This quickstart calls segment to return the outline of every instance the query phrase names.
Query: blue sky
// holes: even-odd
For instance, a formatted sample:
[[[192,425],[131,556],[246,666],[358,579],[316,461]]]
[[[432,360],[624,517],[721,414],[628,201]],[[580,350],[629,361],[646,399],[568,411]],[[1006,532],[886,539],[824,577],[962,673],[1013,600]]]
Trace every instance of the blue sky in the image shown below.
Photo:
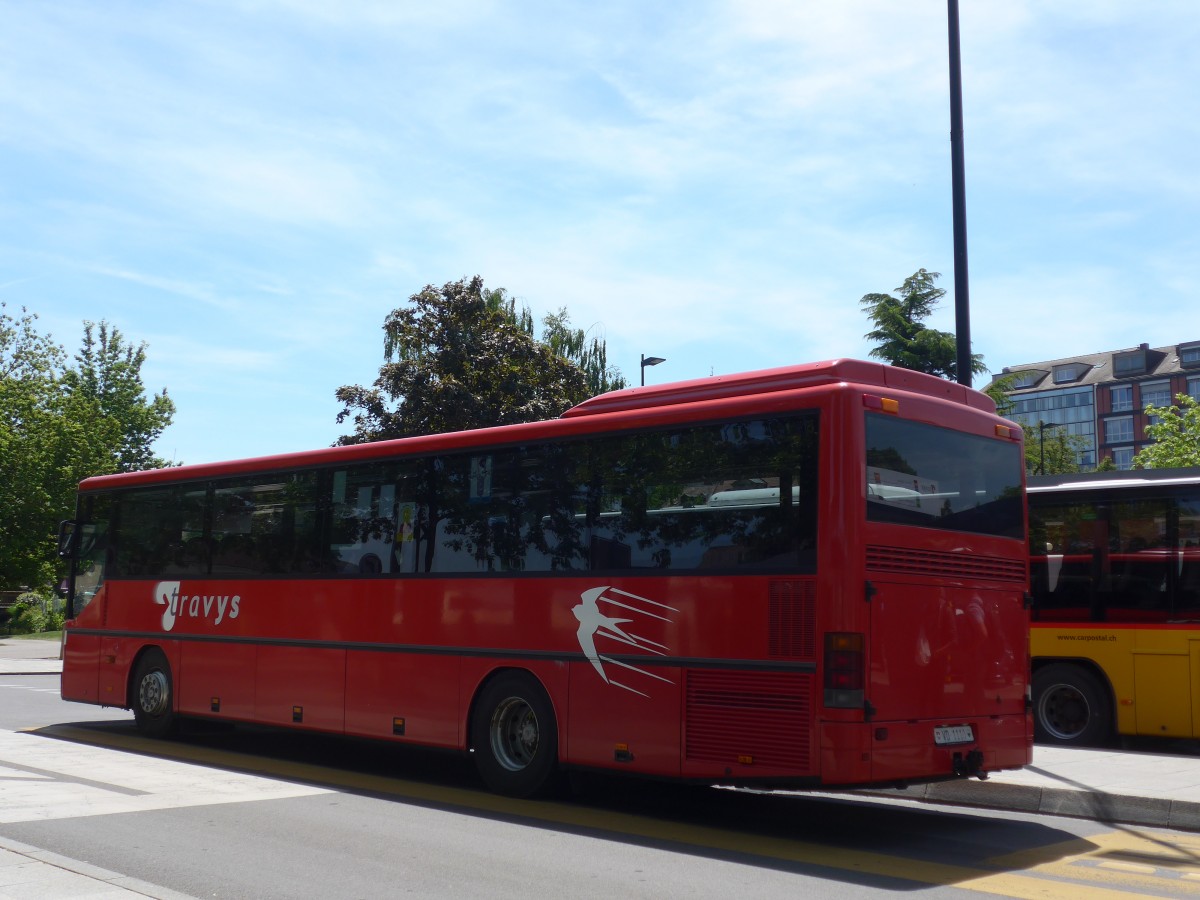
[[[641,352],[668,359],[646,377],[656,383],[870,352],[861,295],[892,290],[919,267],[940,272],[947,295],[931,326],[954,331],[946,4],[940,0],[891,0],[583,3],[365,0],[182,0],[170,4],[0,1],[0,295],[10,314],[24,306],[73,354],[85,320],[106,320],[147,348],[146,387],[169,390],[179,410],[156,450],[170,460],[197,462],[323,447],[351,428],[335,424],[337,386],[372,383],[381,362],[383,317],[423,287],[478,274],[524,301],[538,318],[561,307],[607,342],[610,359],[636,384]],[[1182,2],[962,0],[961,15],[972,341],[990,368],[1124,347],[1200,339],[1200,90],[1200,5]]]

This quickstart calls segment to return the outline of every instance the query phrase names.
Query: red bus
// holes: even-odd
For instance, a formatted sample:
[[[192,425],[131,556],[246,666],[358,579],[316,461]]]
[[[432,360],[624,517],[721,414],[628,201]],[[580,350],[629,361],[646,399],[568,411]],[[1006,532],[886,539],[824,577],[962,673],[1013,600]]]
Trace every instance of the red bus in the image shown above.
[[[903,783],[975,775],[1029,763],[1027,564],[1021,429],[998,418],[986,396],[941,379],[873,363],[841,360],[613,392],[586,401],[557,420],[88,479],[80,485],[77,513],[59,537],[71,567],[62,690],[63,699],[132,709],[139,728],[165,736],[182,716],[306,729],[471,752],[486,786],[519,797],[540,792],[564,769],[605,770],[708,783],[816,787]]]

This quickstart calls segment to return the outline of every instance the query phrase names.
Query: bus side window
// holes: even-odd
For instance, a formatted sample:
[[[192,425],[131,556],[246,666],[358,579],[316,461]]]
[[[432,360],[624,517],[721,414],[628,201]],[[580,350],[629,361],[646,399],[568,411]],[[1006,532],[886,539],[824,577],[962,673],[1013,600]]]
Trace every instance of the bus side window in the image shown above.
[[[1110,509],[1110,544],[1111,590],[1108,606],[1108,621],[1166,621],[1168,614],[1168,570],[1171,556],[1168,537],[1168,509],[1165,500],[1114,502]]]
[[[406,461],[364,464],[333,472],[330,481],[330,521],[329,550],[335,572],[347,575],[380,575],[414,571],[417,547],[422,539],[419,465]]]
[[[1176,607],[1172,614],[1175,619],[1200,620],[1200,495],[1179,497],[1176,504],[1178,545],[1177,552],[1178,575],[1177,580]]]
[[[121,495],[119,501],[118,529],[114,541],[117,573],[124,578],[195,577],[207,574],[207,557],[193,558],[187,555],[189,543],[203,535],[204,489],[167,486],[130,491]]]
[[[229,577],[264,574],[283,575],[319,571],[317,481],[315,474],[311,473],[276,473],[260,478],[242,478],[221,483],[214,486],[211,537],[213,574]]]
[[[1068,504],[1047,507],[1033,504],[1030,513],[1030,571],[1035,603],[1035,618],[1048,621],[1088,621],[1092,616],[1093,596],[1092,572],[1095,556],[1095,522],[1085,506]]]

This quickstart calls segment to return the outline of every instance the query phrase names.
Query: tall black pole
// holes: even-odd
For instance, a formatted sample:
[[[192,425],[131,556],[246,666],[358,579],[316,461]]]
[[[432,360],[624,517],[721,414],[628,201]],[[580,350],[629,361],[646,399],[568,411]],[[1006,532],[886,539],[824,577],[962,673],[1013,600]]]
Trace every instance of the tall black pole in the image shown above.
[[[969,289],[966,224],[963,126],[958,4],[957,0],[948,0],[949,66],[951,129],[955,307],[956,317],[957,382],[968,387],[972,386]]]

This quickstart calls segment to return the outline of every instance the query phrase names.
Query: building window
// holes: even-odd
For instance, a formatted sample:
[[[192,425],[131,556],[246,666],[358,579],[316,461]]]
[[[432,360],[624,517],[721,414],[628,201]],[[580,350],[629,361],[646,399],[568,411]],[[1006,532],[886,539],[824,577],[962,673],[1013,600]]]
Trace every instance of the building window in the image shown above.
[[[1041,370],[1027,370],[1013,374],[1012,386],[1012,390],[1028,389],[1034,387],[1047,373]]]
[[[1141,406],[1144,410],[1148,406],[1162,407],[1171,405],[1172,400],[1169,382],[1164,381],[1145,383],[1141,385]]]
[[[1187,382],[1187,394],[1192,398],[1200,402],[1200,378],[1189,378]]]
[[[1132,415],[1105,419],[1104,426],[1105,442],[1109,444],[1124,442],[1132,442],[1134,438],[1133,431],[1133,422]]]
[[[1145,350],[1140,349],[1135,351],[1123,354],[1114,354],[1113,361],[1115,376],[1120,377],[1141,374],[1146,371],[1146,354]]]
[[[1179,350],[1180,366],[1189,368],[1200,366],[1200,344],[1191,344],[1193,345],[1180,346]]]
[[[1131,469],[1134,452],[1132,447],[1120,447],[1112,449],[1113,460],[1118,470],[1127,470]]]
[[[1111,410],[1114,412],[1131,411],[1133,408],[1133,389],[1131,385],[1122,385],[1111,388]]]
[[[1055,367],[1053,371],[1053,379],[1056,384],[1069,383],[1077,380],[1083,376],[1090,367],[1082,363],[1073,363]]]

